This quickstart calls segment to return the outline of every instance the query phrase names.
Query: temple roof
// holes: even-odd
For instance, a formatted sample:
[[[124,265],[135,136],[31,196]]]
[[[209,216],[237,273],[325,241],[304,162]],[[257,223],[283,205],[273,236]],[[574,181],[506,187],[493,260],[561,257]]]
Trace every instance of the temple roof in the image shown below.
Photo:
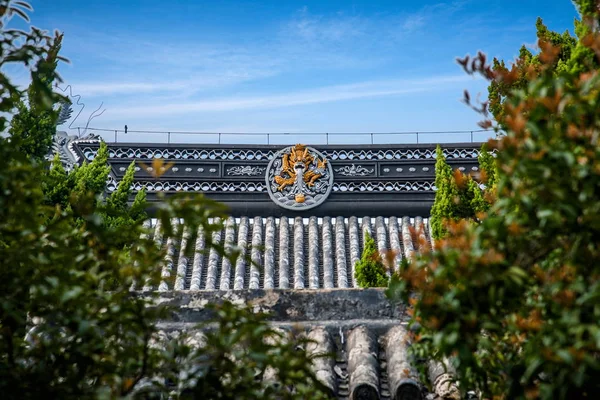
[[[288,146],[282,145],[169,144],[133,143],[108,143],[111,172],[108,190],[114,191],[131,163],[136,162],[134,190],[145,188],[149,202],[161,201],[158,194],[168,195],[184,192],[198,192],[227,205],[232,216],[291,217],[326,217],[373,215],[385,217],[398,216],[428,216],[434,199],[436,144],[312,145],[310,150],[320,154],[317,161],[324,161],[331,176],[327,180],[328,189],[325,201],[313,208],[287,209],[272,199],[274,184],[269,168]],[[100,145],[99,138],[94,136],[83,138],[63,136],[57,136],[56,149],[65,163],[71,165],[94,159]],[[477,171],[480,143],[441,144],[448,163],[454,168],[469,172]],[[154,174],[152,161],[159,158],[165,160],[171,167],[158,178]],[[276,169],[276,175],[282,173],[281,164]]]
[[[237,246],[242,252],[234,263],[214,250],[204,252],[206,240],[203,231],[193,232],[185,226],[185,221],[174,221],[184,227],[176,237],[164,237],[159,223],[154,220],[147,223],[157,244],[166,248],[166,257],[163,269],[163,281],[157,289],[161,291],[177,290],[286,289],[324,289],[357,287],[354,277],[354,267],[363,252],[365,231],[374,238],[380,252],[393,251],[395,255],[394,265],[398,265],[403,257],[409,258],[431,242],[427,218],[417,217],[319,217],[308,218],[268,217],[231,217],[224,221],[224,230],[212,233],[212,242],[231,247]]]
[[[205,305],[227,300],[269,313],[269,321],[289,340],[296,340],[298,332],[314,341],[307,347],[308,353],[331,353],[335,358],[321,358],[312,364],[315,374],[337,399],[458,399],[462,396],[452,382],[452,368],[446,363],[413,359],[407,350],[411,343],[405,304],[391,304],[381,288],[359,289],[354,278],[355,266],[363,251],[366,232],[373,237],[381,254],[392,251],[394,265],[432,246],[428,216],[435,192],[435,145],[314,145],[312,163],[291,165],[290,159],[282,160],[283,145],[240,145],[111,143],[109,148],[111,172],[108,191],[114,191],[130,163],[136,161],[135,190],[146,189],[150,202],[158,201],[160,196],[183,192],[199,192],[229,206],[232,216],[223,221],[223,229],[212,233],[211,242],[242,251],[235,261],[222,256],[215,249],[206,249],[207,238],[202,229],[194,231],[182,220],[174,220],[177,235],[165,237],[161,224],[154,219],[146,221],[149,235],[166,253],[162,268],[162,280],[157,287],[133,286],[132,290],[159,292],[158,303],[173,306],[171,315],[157,325],[165,337],[187,331],[201,347],[203,334],[196,324],[210,320],[211,312]],[[301,188],[309,197],[313,189],[306,186],[317,173],[322,173],[328,187],[323,199],[309,209],[282,207],[272,195],[282,181],[297,190],[285,194],[287,201],[293,201]],[[61,137],[56,146],[68,167],[94,158],[100,145],[98,137]],[[478,143],[443,145],[443,151],[451,167],[467,172],[477,171]],[[152,161],[158,157],[173,163],[172,167],[158,178],[152,174]],[[291,167],[313,172],[303,180],[291,178],[295,175]],[[422,365],[428,372],[427,382],[420,382],[415,370]]]
[[[415,359],[408,350],[412,339],[404,305],[393,305],[385,296],[382,289],[354,289],[308,290],[294,289],[272,290],[188,291],[171,291],[160,293],[159,303],[171,305],[175,311],[171,319],[158,325],[163,339],[178,336],[182,331],[190,335],[189,345],[204,346],[204,333],[195,325],[209,320],[214,313],[205,306],[210,303],[227,300],[234,303],[251,304],[254,309],[269,313],[269,320],[286,341],[295,341],[300,346],[300,337],[308,338],[312,343],[302,344],[310,355],[329,354],[333,357],[316,358],[312,365],[313,371],[317,377],[331,392],[336,399],[388,400],[457,399],[463,398],[452,380],[453,369],[450,363],[430,360]],[[422,380],[417,372],[420,366],[428,372]]]

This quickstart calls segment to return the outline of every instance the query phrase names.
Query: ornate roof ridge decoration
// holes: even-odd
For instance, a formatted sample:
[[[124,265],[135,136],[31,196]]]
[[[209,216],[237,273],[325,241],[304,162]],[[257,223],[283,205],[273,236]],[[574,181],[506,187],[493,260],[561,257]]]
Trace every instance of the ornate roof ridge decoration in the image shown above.
[[[264,182],[230,182],[200,181],[190,182],[182,181],[138,180],[134,185],[134,190],[139,190],[144,186],[147,192],[164,192],[173,191],[213,193],[230,192],[235,192],[237,193],[245,191],[256,192],[266,192],[268,187]],[[331,192],[386,192],[391,193],[425,191],[435,191],[434,182],[423,180],[421,181],[363,181],[341,182],[333,182],[331,188]]]
[[[279,151],[268,149],[251,149],[229,148],[222,146],[218,148],[199,148],[192,145],[188,148],[175,147],[164,145],[164,147],[143,145],[135,146],[128,144],[113,144],[110,149],[110,157],[114,159],[148,159],[159,158],[180,160],[249,161],[271,161]],[[365,149],[359,147],[355,149],[321,149],[322,156],[332,161],[362,161],[403,160],[430,160],[435,159],[435,144],[428,148],[405,148],[397,149],[373,148]],[[467,159],[476,158],[479,154],[479,149],[471,147],[447,147],[442,149],[447,159]],[[87,146],[80,149],[85,159],[90,160],[94,158],[98,147]]]
[[[291,210],[306,210],[316,207],[324,202],[331,192],[333,185],[333,171],[331,165],[322,153],[311,147],[301,144],[284,148],[276,153],[267,166],[266,177],[266,188],[272,201],[281,207]]]
[[[249,176],[261,175],[265,170],[266,168],[261,166],[241,165],[239,166],[234,166],[227,169],[227,175],[240,176],[244,175]]]
[[[69,171],[73,169],[75,165],[81,162],[81,157],[75,149],[74,146],[81,143],[95,143],[101,140],[100,136],[92,133],[88,134],[81,138],[75,135],[68,135],[68,133],[64,131],[57,131],[53,138],[52,145],[46,159],[52,160],[57,153],[66,171]]]
[[[359,165],[351,164],[353,165],[347,165],[334,170],[339,174],[345,176],[363,176],[371,174],[374,172],[374,169],[369,169]]]
[[[245,145],[200,144],[108,143],[110,174],[107,191],[114,191],[132,161],[141,162],[135,167],[134,191],[146,188],[149,203],[162,201],[158,193],[164,193],[168,196],[177,192],[202,193],[228,206],[231,215],[272,216],[324,216],[333,214],[347,216],[366,213],[375,213],[382,216],[392,216],[399,212],[405,215],[428,215],[435,196],[435,144],[337,145],[275,145],[263,144]],[[102,140],[98,136],[76,137],[63,133],[56,146],[68,168],[78,163],[94,160]],[[452,168],[477,173],[480,143],[442,144],[443,150]],[[303,167],[301,181],[293,180],[291,174],[283,173],[283,155],[288,153],[288,169],[299,177],[289,160],[295,147],[300,160],[307,149],[312,161],[298,166]],[[154,178],[148,167],[156,157],[174,164],[158,179]],[[289,207],[283,207],[269,195],[269,190],[285,200]],[[286,179],[290,183],[278,189]],[[281,182],[275,182],[276,175]],[[318,187],[322,193],[315,193]]]

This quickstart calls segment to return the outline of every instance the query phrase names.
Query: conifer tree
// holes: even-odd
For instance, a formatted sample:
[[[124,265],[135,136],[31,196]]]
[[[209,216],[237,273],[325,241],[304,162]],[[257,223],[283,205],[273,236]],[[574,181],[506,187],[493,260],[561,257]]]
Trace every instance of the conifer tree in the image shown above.
[[[479,179],[483,181],[483,186],[470,175],[463,173],[459,170],[453,170],[446,160],[439,145],[436,151],[436,165],[435,169],[436,177],[436,193],[430,216],[432,235],[434,239],[439,239],[445,236],[448,222],[464,219],[479,222],[481,213],[487,212],[493,201],[495,189],[497,169],[494,157],[488,151],[484,144],[480,150],[479,161],[479,167],[482,172]]]
[[[129,206],[129,199],[132,194],[135,170],[135,162],[131,163],[115,191],[106,197],[106,184],[111,167],[107,164],[109,154],[106,143],[101,142],[97,155],[90,163],[85,162],[80,166],[76,166],[71,173],[67,174],[57,154],[43,182],[43,190],[45,197],[45,204],[53,206],[58,206],[64,210],[72,210],[74,205],[81,207],[81,202],[94,202],[99,214],[106,229],[113,230],[130,231],[132,227],[147,218],[146,210],[146,194],[144,189],[138,191],[133,202]],[[126,238],[122,244],[126,244],[127,240],[131,240],[135,238]]]
[[[363,252],[359,261],[357,261],[355,268],[355,275],[356,281],[361,288],[378,287],[383,287],[387,286],[389,278],[374,239],[370,236],[368,232],[365,232]]]
[[[486,212],[490,208],[490,203],[488,203],[484,197],[483,190],[475,180],[470,177],[469,178],[467,189],[470,199],[468,206],[469,210],[469,217],[476,220],[479,220],[478,214]]]
[[[70,191],[68,179],[68,176],[65,170],[58,154],[56,154],[52,161],[48,172],[42,182],[42,186],[45,197],[45,203],[48,205],[59,205],[64,208],[68,205],[68,200]]]
[[[107,197],[104,209],[105,210],[104,223],[109,229],[120,229],[127,230],[131,227],[136,225],[147,217],[145,210],[146,204],[146,193],[144,189],[138,191],[131,206],[127,205],[132,192],[132,188],[134,180],[135,166],[135,162],[131,162],[124,176],[120,182],[117,188],[111,195]]]
[[[438,145],[436,151],[436,160],[435,171],[436,175],[435,182],[436,190],[434,203],[431,210],[430,219],[433,238],[437,239],[442,237],[445,233],[444,220],[456,218],[456,209],[455,200],[458,195],[458,188],[453,177],[453,172],[451,166],[447,163],[441,147]]]
[[[485,143],[481,148],[478,158],[480,171],[481,171],[481,178],[482,182],[488,190],[494,190],[497,183],[498,169],[495,158],[488,150],[488,149]]]
[[[95,157],[90,163],[84,162],[82,166],[76,168],[67,176],[71,186],[76,194],[80,196],[91,193],[95,196],[99,196],[104,193],[108,176],[110,172],[110,167],[107,163],[108,159],[108,148],[105,142],[101,142],[99,149]]]

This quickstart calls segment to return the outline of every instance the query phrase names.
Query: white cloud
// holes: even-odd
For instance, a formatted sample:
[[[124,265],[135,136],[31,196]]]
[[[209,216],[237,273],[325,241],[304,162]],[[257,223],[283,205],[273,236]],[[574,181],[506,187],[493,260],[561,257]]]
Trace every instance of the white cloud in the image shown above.
[[[92,97],[96,96],[118,94],[129,93],[133,92],[140,93],[145,93],[157,91],[162,91],[175,90],[182,87],[182,84],[157,83],[124,82],[113,82],[91,83],[76,83],[75,81],[72,85],[76,93],[84,97],[88,96]]]
[[[369,20],[356,16],[351,16],[340,13],[330,17],[319,15],[314,15],[310,13],[307,7],[303,7],[298,11],[296,16],[284,26],[283,34],[295,38],[307,41],[317,41],[321,43],[332,42],[338,42],[346,40],[352,40],[365,34],[371,23]]]
[[[181,91],[181,95],[188,96],[203,90],[224,87],[269,77],[279,73],[278,60],[274,55],[269,54],[263,49],[251,49],[235,44],[210,44],[186,39],[175,42],[140,39],[121,33],[110,35],[99,32],[88,32],[67,40],[64,53],[68,56],[72,53],[76,55],[71,66],[64,69],[65,78],[73,87],[75,92],[85,97],[104,96],[115,94],[174,92]],[[77,76],[82,69],[86,72],[86,79]]]
[[[197,38],[181,38],[177,41],[158,38],[133,36],[128,31],[105,32],[84,30],[81,34],[66,37],[65,50],[70,49],[80,56],[65,73],[66,83],[70,83],[76,92],[84,97],[92,97],[141,93],[174,97],[190,97],[206,89],[222,88],[275,76],[283,76],[290,72],[317,70],[328,71],[366,70],[388,64],[399,50],[397,40],[420,31],[439,14],[448,14],[463,6],[463,2],[452,2],[426,6],[406,15],[375,15],[367,17],[354,13],[339,13],[324,15],[313,14],[305,7],[299,10],[270,35],[263,41],[242,44],[237,42],[223,43],[207,42]],[[94,65],[104,65],[93,81],[73,77],[82,68],[88,69],[88,75],[93,76]]]
[[[190,113],[214,112],[253,109],[266,109],[287,107],[312,104],[325,103],[356,99],[391,96],[437,90],[447,84],[463,82],[473,78],[462,74],[453,76],[441,76],[429,78],[410,80],[373,81],[344,85],[329,86],[284,94],[256,96],[232,97],[174,103],[140,105],[113,109],[106,113],[108,118],[123,117],[133,118],[167,116]]]
[[[365,98],[381,97],[436,90],[438,86],[465,80],[466,76],[453,77],[443,76],[429,79],[372,81],[359,84],[330,86],[306,90],[294,89],[288,94],[279,94],[277,87],[299,87],[288,75],[305,77],[314,72],[317,79],[306,78],[307,84],[328,79],[339,72],[340,79],[373,79],[380,76],[398,76],[415,69],[411,50],[397,41],[409,35],[417,35],[440,16],[447,16],[463,6],[462,2],[433,4],[403,15],[378,14],[367,16],[352,12],[319,15],[313,14],[305,7],[285,21],[265,28],[269,33],[263,40],[241,41],[224,38],[224,42],[208,42],[196,37],[178,35],[178,41],[134,35],[124,32],[88,32],[71,40],[81,56],[68,72],[66,84],[71,84],[75,93],[86,99],[103,100],[108,110],[102,118],[147,117],[239,110],[270,109]],[[86,70],[86,77],[74,75],[82,69]],[[229,96],[222,93],[233,93],[240,94]],[[334,77],[331,83],[339,82]]]
[[[402,24],[402,29],[406,32],[412,32],[422,27],[425,23],[426,18],[424,15],[420,14],[413,14],[405,18],[403,23]]]
[[[94,82],[76,81],[71,84],[75,92],[83,97],[93,97],[113,95],[136,95],[142,93],[174,94],[179,91],[180,97],[190,96],[205,89],[220,88],[270,76],[273,74],[269,70],[241,71],[219,71],[209,72],[181,80],[164,80],[162,75],[156,74],[155,78],[161,78],[161,80],[150,82],[121,80],[117,81]]]

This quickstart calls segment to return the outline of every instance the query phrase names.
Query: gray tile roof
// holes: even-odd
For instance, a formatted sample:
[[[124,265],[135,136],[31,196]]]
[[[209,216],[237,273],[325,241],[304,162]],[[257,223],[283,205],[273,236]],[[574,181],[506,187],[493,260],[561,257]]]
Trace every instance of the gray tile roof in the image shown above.
[[[461,399],[461,394],[452,382],[451,369],[438,362],[414,359],[408,350],[410,342],[405,305],[394,305],[385,297],[383,289],[358,289],[354,281],[354,264],[359,259],[363,249],[365,232],[370,232],[381,252],[394,249],[396,263],[431,245],[429,219],[418,217],[312,217],[306,218],[243,217],[226,219],[223,230],[213,234],[213,241],[241,248],[243,254],[234,262],[222,257],[215,251],[204,251],[206,241],[203,231],[191,232],[182,221],[176,221],[183,229],[174,237],[164,237],[160,224],[155,221],[150,222],[153,239],[167,250],[162,272],[163,280],[157,288],[143,288],[160,291],[160,303],[172,306],[174,311],[170,317],[159,324],[159,329],[169,335],[184,331],[196,337],[198,345],[202,345],[202,334],[196,324],[209,320],[210,312],[205,308],[206,304],[227,300],[241,304],[250,304],[254,309],[270,313],[269,322],[292,341],[299,330],[314,342],[307,345],[307,352],[317,354],[334,354],[334,358],[317,358],[312,366],[315,374],[331,391],[334,398],[345,400],[372,399]],[[426,380],[422,381],[416,372],[419,365],[429,371]],[[248,263],[245,254],[258,265]],[[264,379],[277,379],[267,375]]]
[[[447,363],[431,361],[414,360],[408,350],[411,339],[405,324],[401,324],[383,328],[373,328],[366,324],[361,324],[351,327],[337,330],[330,327],[320,326],[310,327],[300,334],[311,340],[306,345],[306,351],[317,358],[313,359],[312,368],[316,376],[330,391],[336,399],[370,399],[419,400],[424,398],[431,399],[460,399],[460,392],[452,381],[452,367]],[[198,331],[187,332],[191,334],[188,343],[193,346],[204,346],[203,333]],[[285,340],[294,340],[293,329],[286,327],[274,328],[281,333]],[[417,365],[424,363],[427,373],[427,382],[421,382],[416,369]],[[276,372],[267,370],[263,379],[276,381]],[[331,355],[330,357],[319,357],[324,354]],[[169,332],[165,337],[170,336],[174,332]]]
[[[331,391],[335,398],[340,399],[461,399],[460,393],[452,381],[453,368],[447,361],[443,363],[415,358],[408,350],[411,344],[412,336],[406,322],[407,318],[405,305],[392,305],[381,288],[366,289],[278,290],[198,291],[168,291],[159,294],[160,303],[172,306],[174,310],[170,318],[160,323],[158,327],[164,337],[175,336],[184,331],[192,338],[191,345],[201,346],[205,343],[203,334],[196,324],[210,321],[214,314],[206,305],[210,302],[228,301],[252,305],[253,309],[268,312],[268,319],[275,329],[287,340],[300,342],[299,337],[303,335],[314,342],[306,344],[306,350],[311,354],[330,354],[334,357],[314,359],[313,372]],[[422,381],[417,372],[417,367],[423,367],[428,374]]]
[[[162,274],[164,278],[158,288],[145,287],[146,290],[156,289],[160,291],[179,290],[210,290],[271,289],[317,289],[352,288],[357,286],[354,277],[354,267],[362,252],[364,244],[364,233],[369,231],[381,252],[391,250],[395,252],[395,266],[404,257],[410,258],[413,253],[419,251],[419,243],[429,245],[431,241],[429,233],[428,220],[420,217],[349,217],[302,218],[246,217],[236,218],[230,217],[225,221],[223,231],[213,232],[213,241],[229,246],[237,246],[242,252],[234,264],[214,250],[204,251],[206,239],[203,231],[193,232],[186,228],[184,221],[175,221],[184,225],[180,235],[173,237],[164,237],[159,222],[149,222],[156,243],[167,248]],[[248,257],[254,262],[248,263]]]

